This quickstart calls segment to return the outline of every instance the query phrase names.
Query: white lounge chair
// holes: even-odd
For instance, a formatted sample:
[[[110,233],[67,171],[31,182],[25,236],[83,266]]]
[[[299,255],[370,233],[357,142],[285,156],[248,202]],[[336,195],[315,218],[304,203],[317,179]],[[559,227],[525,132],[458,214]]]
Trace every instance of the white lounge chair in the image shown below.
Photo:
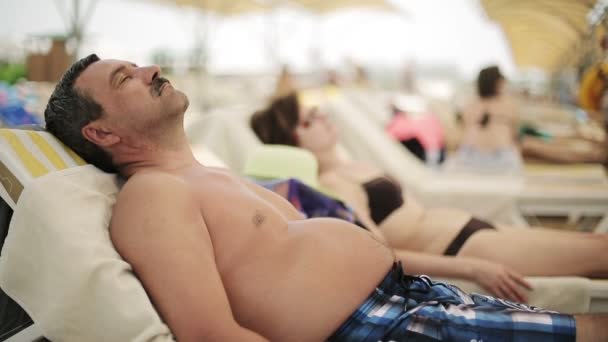
[[[217,110],[202,117],[200,121],[192,124],[188,133],[193,146],[207,147],[224,160],[229,167],[238,172],[243,172],[249,160],[256,157],[257,151],[263,146],[248,126],[248,120],[253,108],[244,107],[217,109]],[[593,280],[582,277],[526,277],[534,285],[535,289],[530,295],[530,301],[533,305],[571,313],[584,312],[608,312],[608,280]],[[474,196],[466,197],[471,205],[476,205],[472,198],[482,205],[496,212],[495,217],[508,217],[503,210],[510,210],[508,198],[505,205],[501,206],[501,197],[497,201],[495,192],[503,185],[489,184],[482,182],[484,198],[475,190],[471,191]],[[433,192],[437,194],[445,193],[448,198],[466,191],[468,181],[472,189],[480,185],[473,179],[458,178],[453,181],[457,184],[454,188],[443,188],[440,183],[434,183],[436,187]],[[447,280],[456,283],[466,291],[484,293],[481,289],[472,283],[458,280]],[[273,173],[266,177],[277,177],[277,173]],[[488,202],[496,201],[492,207],[488,206]],[[284,174],[283,177],[290,177],[295,175]],[[402,147],[397,144],[396,148],[401,151]],[[453,203],[448,200],[444,203]]]
[[[530,293],[530,303],[535,306],[568,312],[608,312],[608,280],[592,280],[587,278],[570,276],[572,277],[525,277],[533,285],[535,290]],[[260,145],[249,158],[245,168],[245,175],[253,177],[266,179],[273,178],[298,178],[305,180],[307,184],[318,184],[317,175],[318,166],[314,157],[308,151],[293,147],[276,145]],[[477,285],[468,281],[453,279],[443,279],[447,282],[455,284],[467,292],[488,293]],[[272,168],[261,164],[266,163],[273,165]],[[293,165],[299,165],[295,169]],[[293,152],[289,153],[290,148]]]
[[[528,181],[532,181],[536,183],[553,183],[558,182],[562,184],[566,183],[585,184],[608,184],[608,178],[602,164],[580,164],[558,165],[540,162],[533,163],[526,163],[524,167],[524,175]],[[355,106],[361,114],[366,116],[377,128],[382,128],[389,122],[391,115],[389,105],[395,96],[394,93],[383,91],[374,91],[355,89],[347,89],[342,92],[343,96]],[[453,124],[449,118],[442,117],[442,121],[448,126]],[[562,110],[562,117],[566,112]],[[529,110],[538,111],[539,109],[531,109]],[[568,118],[562,118],[562,122]]]
[[[222,159],[233,170],[241,173],[247,160],[261,143],[249,126],[248,121],[250,116],[254,109],[245,106],[218,109],[202,116],[198,122],[191,123],[187,132],[193,146],[206,146]],[[520,223],[525,222],[515,206],[514,196],[520,184],[512,181],[507,185],[488,181],[484,182],[470,177],[459,177],[460,181],[451,183],[446,186],[439,184],[435,177],[425,174],[413,175],[423,183],[426,179],[426,186],[435,188],[433,194],[440,193],[439,198],[421,197],[422,200],[439,205],[450,205],[456,202],[462,207],[485,219]],[[381,154],[389,164],[391,161],[391,152]],[[393,146],[399,153],[403,153],[401,146]],[[359,157],[356,153],[350,153],[355,158]],[[369,147],[364,145],[361,149]],[[348,145],[343,140],[344,146]],[[347,153],[344,149],[343,153]]]
[[[467,195],[483,191],[481,187],[500,196],[506,196],[512,199],[510,218],[512,223],[524,224],[523,215],[538,215],[567,216],[573,219],[580,217],[600,217],[600,220],[593,229],[598,232],[608,231],[608,184],[602,181],[596,183],[558,182],[539,182],[532,178],[521,177],[447,173],[431,170],[413,156],[398,143],[392,140],[350,101],[344,97],[339,96],[330,100],[328,106],[332,118],[339,128],[343,144],[355,158],[373,163],[380,166],[403,183],[406,188],[414,192],[429,205],[443,205],[447,204],[464,208],[478,215],[475,207],[480,203],[467,202]],[[448,192],[452,197],[447,203],[443,200]],[[484,213],[478,216],[484,217]]]

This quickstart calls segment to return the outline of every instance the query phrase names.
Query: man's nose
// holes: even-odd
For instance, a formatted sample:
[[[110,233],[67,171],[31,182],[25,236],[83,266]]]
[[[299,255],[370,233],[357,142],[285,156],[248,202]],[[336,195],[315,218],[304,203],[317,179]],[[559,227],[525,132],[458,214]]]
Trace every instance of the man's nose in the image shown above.
[[[154,79],[160,75],[160,71],[161,71],[160,67],[157,65],[152,65],[150,66],[144,67],[140,67],[138,71],[138,72],[145,83],[151,83]]]

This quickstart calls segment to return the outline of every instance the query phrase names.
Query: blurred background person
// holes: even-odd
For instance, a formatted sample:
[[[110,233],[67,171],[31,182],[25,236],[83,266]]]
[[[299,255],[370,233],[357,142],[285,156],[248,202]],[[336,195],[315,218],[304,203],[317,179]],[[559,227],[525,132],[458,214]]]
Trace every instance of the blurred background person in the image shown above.
[[[445,159],[446,150],[445,141],[445,134],[440,120],[428,107],[423,98],[413,95],[400,95],[396,96],[392,103],[392,117],[385,129],[388,134],[399,142],[407,149],[419,159],[432,167],[438,167]]]
[[[521,171],[523,163],[517,143],[517,132],[519,120],[517,107],[513,99],[506,91],[507,82],[497,66],[491,66],[480,70],[477,80],[477,98],[465,105],[461,114],[463,132],[460,144],[456,153],[447,164],[448,170],[465,170],[516,173]]]

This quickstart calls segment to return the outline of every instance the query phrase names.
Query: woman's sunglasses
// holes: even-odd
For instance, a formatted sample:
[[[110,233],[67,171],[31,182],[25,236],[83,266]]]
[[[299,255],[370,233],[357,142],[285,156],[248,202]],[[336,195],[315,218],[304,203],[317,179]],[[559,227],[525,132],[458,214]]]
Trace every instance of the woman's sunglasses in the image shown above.
[[[325,114],[320,112],[316,106],[309,111],[309,113],[306,118],[300,122],[300,125],[305,128],[306,128],[310,127],[313,122],[322,119],[324,119],[328,116]]]

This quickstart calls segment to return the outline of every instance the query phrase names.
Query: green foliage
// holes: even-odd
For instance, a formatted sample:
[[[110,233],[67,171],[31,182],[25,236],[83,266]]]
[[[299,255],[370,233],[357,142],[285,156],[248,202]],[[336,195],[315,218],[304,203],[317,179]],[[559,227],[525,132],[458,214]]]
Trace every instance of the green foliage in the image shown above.
[[[11,84],[17,83],[16,82],[21,79],[26,78],[27,72],[26,74],[26,69],[24,64],[0,64],[0,80]]]

